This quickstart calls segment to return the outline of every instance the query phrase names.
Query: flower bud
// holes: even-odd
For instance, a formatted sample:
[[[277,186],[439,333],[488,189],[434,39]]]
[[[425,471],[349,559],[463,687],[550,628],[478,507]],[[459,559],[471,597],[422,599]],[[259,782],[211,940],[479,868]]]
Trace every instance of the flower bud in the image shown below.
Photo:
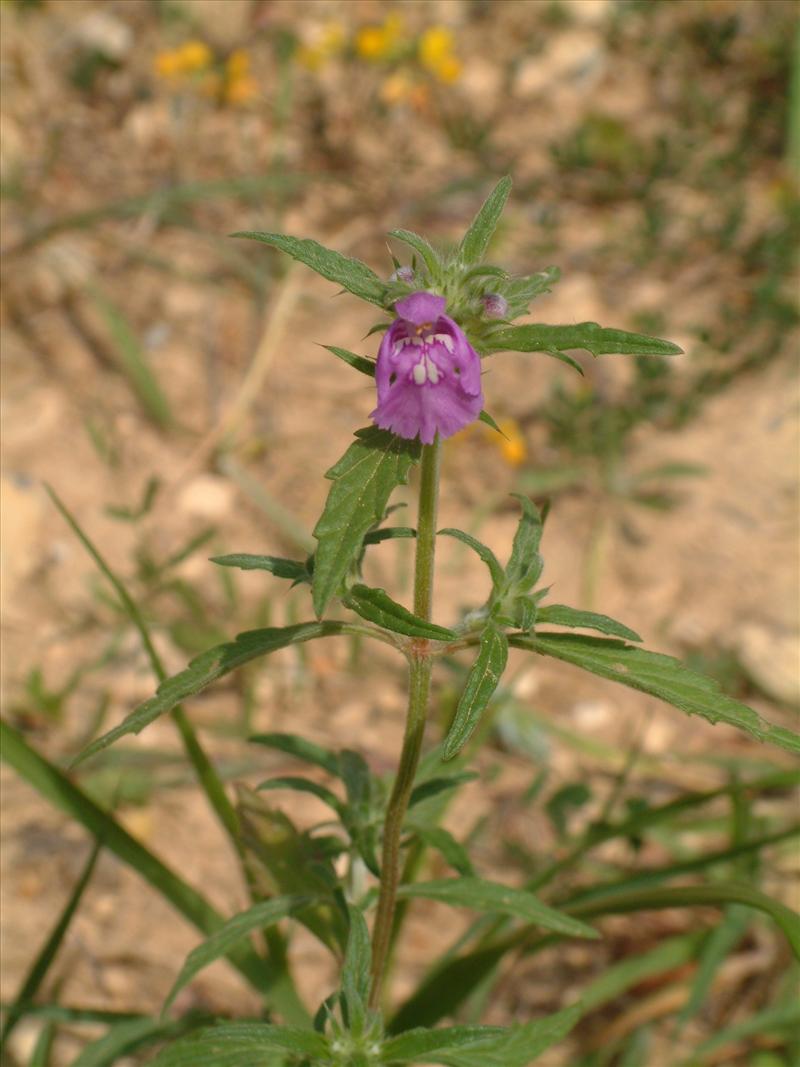
[[[509,308],[507,300],[503,296],[493,293],[486,293],[481,298],[481,302],[483,306],[486,317],[493,319],[506,319]]]
[[[409,266],[400,266],[391,274],[389,280],[393,282],[398,281],[411,285],[414,281],[415,277],[415,271]]]

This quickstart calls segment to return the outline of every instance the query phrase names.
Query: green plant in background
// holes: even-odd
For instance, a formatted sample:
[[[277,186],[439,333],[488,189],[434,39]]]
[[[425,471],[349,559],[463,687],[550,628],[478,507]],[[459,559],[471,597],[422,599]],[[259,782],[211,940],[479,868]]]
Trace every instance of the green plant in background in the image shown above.
[[[751,883],[762,851],[796,838],[798,826],[753,814],[749,798],[787,792],[799,776],[780,770],[655,805],[634,796],[620,815],[624,773],[596,819],[581,829],[574,818],[591,796],[579,782],[549,792],[544,803],[560,846],[557,856],[521,852],[526,880],[516,887],[483,878],[467,846],[441,825],[445,809],[474,776],[465,766],[468,750],[501,683],[511,649],[554,658],[798,754],[800,738],[723,693],[716,683],[667,656],[644,650],[635,631],[607,616],[551,602],[541,584],[543,517],[529,497],[518,495],[518,528],[505,563],[469,532],[436,528],[441,439],[478,418],[494,424],[482,407],[479,361],[502,351],[538,352],[572,364],[577,348],[598,356],[617,353],[652,359],[681,351],[668,341],[588,323],[566,326],[512,323],[557,277],[552,270],[517,279],[483,260],[512,184],[503,178],[486,201],[457,248],[444,254],[410,230],[392,231],[414,254],[386,282],[364,264],[306,240],[270,233],[239,234],[275,246],[382,311],[375,331],[385,331],[377,362],[334,345],[331,353],[378,384],[377,425],[362,430],[327,476],[333,482],[315,533],[316,551],[300,560],[238,553],[214,559],[221,567],[264,571],[310,591],[314,618],[286,626],[257,628],[202,653],[177,675],[166,677],[140,608],[85,534],[75,527],[138,633],[160,684],[157,693],[81,753],[85,760],[170,713],[206,796],[228,836],[253,902],[245,911],[228,918],[135,840],[72,780],[35,752],[11,726],[3,726],[5,758],[41,793],[91,831],[97,842],[134,868],[205,935],[178,972],[160,1018],[102,1016],[108,1032],[78,1055],[74,1067],[107,1064],[160,1043],[154,1066],[262,1067],[325,1064],[335,1067],[437,1063],[459,1067],[523,1067],[563,1038],[585,1017],[648,978],[696,961],[695,977],[675,1031],[680,1034],[705,1000],[716,965],[744,936],[756,911],[768,916],[800,956],[800,917]],[[409,709],[397,773],[387,782],[344,739],[337,751],[287,732],[255,735],[252,744],[288,754],[314,773],[270,778],[231,798],[180,704],[233,670],[279,649],[342,634],[379,642],[406,659]],[[723,908],[723,922],[709,933],[678,935],[606,969],[566,1008],[555,995],[550,1013],[509,1027],[481,1025],[480,1017],[505,963],[517,962],[560,943],[582,938],[602,952],[602,934],[592,921],[607,915],[699,906]],[[411,900],[435,901],[481,914],[399,1006],[392,996],[391,976]],[[204,967],[225,956],[264,998],[261,1017],[233,1021],[190,1016],[169,1019],[177,995]],[[458,539],[486,565],[488,595],[449,627],[432,620],[437,535]],[[307,929],[335,959],[340,981],[319,1007],[302,1002],[286,955],[289,919]],[[37,1006],[34,998],[91,875],[93,859],[6,1017],[5,1037],[26,1013],[39,1011],[52,1024],[81,1016],[80,1010]],[[416,541],[412,608],[364,582],[363,555],[396,538]],[[461,653],[469,658],[460,694],[442,742],[423,750],[435,663]],[[768,1034],[791,1055],[791,1030],[800,1020],[791,977],[776,1004],[722,1035]],[[590,854],[611,840],[638,852],[644,836],[662,828],[670,860],[663,866],[591,862]],[[726,847],[697,854],[686,849],[683,838],[707,806],[728,802]],[[330,809],[330,820],[304,830],[271,801],[270,793],[289,790],[311,793]],[[391,494],[418,470],[417,528],[388,524]],[[646,1061],[647,1031],[640,1028],[628,1042],[583,1057],[585,1066]],[[424,871],[427,854],[437,853],[454,874],[430,879]],[[713,1038],[684,1062],[702,1063],[720,1044]],[[712,867],[724,870],[703,883],[674,881]],[[546,786],[543,778],[532,783],[524,802],[532,804]],[[436,1026],[456,1014],[467,1022]]]

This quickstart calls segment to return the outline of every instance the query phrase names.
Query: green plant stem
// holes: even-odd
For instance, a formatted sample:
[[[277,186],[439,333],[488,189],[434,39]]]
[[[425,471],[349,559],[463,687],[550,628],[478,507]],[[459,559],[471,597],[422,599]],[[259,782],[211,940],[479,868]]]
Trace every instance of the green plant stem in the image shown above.
[[[375,1010],[380,1004],[383,980],[390,950],[401,864],[400,847],[403,825],[420,755],[426,721],[432,664],[428,640],[420,639],[411,642],[408,653],[409,663],[409,699],[404,739],[397,774],[387,808],[384,826],[380,892],[372,941],[372,956],[370,1006]],[[433,444],[424,446],[422,451],[414,585],[414,614],[427,621],[431,620],[441,443],[437,437]]]

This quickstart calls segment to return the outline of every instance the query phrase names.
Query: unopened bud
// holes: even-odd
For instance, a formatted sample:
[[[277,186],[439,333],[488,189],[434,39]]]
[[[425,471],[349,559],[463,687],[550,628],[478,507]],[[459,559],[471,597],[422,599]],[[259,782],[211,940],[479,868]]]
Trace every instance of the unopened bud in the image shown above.
[[[399,281],[410,285],[414,282],[415,276],[414,270],[409,266],[400,266],[392,273],[389,280],[392,281]]]
[[[483,306],[486,317],[494,319],[505,319],[508,313],[508,302],[503,296],[493,293],[487,293],[481,297],[481,302]]]

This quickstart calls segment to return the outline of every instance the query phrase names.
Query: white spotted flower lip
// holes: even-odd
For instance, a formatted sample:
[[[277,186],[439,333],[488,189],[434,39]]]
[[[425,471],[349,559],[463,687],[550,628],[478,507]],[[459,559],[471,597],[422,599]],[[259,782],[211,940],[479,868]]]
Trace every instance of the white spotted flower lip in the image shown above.
[[[379,349],[376,368],[378,405],[370,415],[378,426],[407,439],[419,438],[423,444],[432,444],[437,433],[445,439],[478,418],[483,406],[479,357],[458,325],[444,313],[447,301],[442,297],[421,290],[398,301],[395,306],[398,316],[385,335]]]

